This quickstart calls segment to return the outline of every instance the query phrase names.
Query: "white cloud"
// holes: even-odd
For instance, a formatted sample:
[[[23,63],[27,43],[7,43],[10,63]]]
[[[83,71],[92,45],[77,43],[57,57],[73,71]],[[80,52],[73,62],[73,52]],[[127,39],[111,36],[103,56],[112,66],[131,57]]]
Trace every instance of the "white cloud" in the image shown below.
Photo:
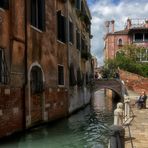
[[[115,31],[122,29],[124,29],[127,18],[148,18],[148,2],[145,2],[148,0],[123,0],[118,3],[119,4],[114,4],[110,1],[112,0],[98,0],[98,1],[90,6],[90,9],[92,17],[92,32],[93,38],[91,42],[92,52],[92,54],[96,56],[98,60],[99,65],[102,65],[103,63],[103,52],[104,44],[103,37],[105,33],[104,21],[109,20],[115,19]]]

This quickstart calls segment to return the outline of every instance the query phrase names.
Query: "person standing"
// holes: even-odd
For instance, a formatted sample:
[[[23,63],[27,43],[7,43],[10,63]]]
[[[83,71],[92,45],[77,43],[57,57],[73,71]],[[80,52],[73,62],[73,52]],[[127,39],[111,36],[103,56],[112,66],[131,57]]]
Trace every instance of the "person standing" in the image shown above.
[[[145,92],[143,91],[142,90],[141,94],[138,99],[136,103],[138,104],[138,108],[142,109],[140,108],[146,108],[146,102],[147,96]]]

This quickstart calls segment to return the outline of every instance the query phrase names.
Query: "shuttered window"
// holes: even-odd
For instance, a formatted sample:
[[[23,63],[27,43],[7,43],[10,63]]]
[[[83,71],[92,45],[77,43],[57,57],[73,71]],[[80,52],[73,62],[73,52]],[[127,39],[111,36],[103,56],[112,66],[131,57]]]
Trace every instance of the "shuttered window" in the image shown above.
[[[31,0],[31,25],[43,31],[45,30],[45,0]]]
[[[9,75],[7,66],[6,61],[4,57],[4,54],[2,49],[0,49],[0,83],[5,84],[7,84],[9,81]]]
[[[81,0],[76,0],[75,3],[76,8],[79,10],[81,9]]]
[[[9,0],[0,0],[0,8],[7,9],[9,9]]]
[[[57,14],[57,36],[58,40],[62,41],[62,42],[66,43],[66,19],[62,14],[61,16],[61,11],[58,11]]]
[[[62,65],[58,65],[58,85],[64,85],[64,67]]]

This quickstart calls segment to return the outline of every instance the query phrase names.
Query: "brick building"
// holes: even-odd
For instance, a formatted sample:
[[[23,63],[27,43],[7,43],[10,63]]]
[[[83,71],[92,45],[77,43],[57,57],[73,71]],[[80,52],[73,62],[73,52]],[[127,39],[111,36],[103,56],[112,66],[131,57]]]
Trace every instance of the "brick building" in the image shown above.
[[[57,0],[53,1],[43,0],[36,0],[32,1],[24,0],[15,0],[11,1],[7,0],[1,0],[0,3],[0,132],[0,137],[2,137],[27,128],[40,123],[54,120],[63,117],[89,102],[90,94],[86,85],[87,75],[91,75],[90,44],[90,22],[91,16],[85,0],[79,0],[75,1],[71,0]],[[85,84],[81,85],[81,90],[79,87],[78,79],[83,81]],[[77,79],[75,84],[71,79]],[[85,102],[85,96],[89,96]],[[77,96],[72,94],[76,92]],[[81,98],[79,101],[77,97]],[[74,102],[78,102],[75,105]],[[76,101],[72,99],[77,99]]]
[[[115,31],[115,22],[114,20],[110,21],[106,21],[105,24],[107,31],[107,32],[104,39],[105,44],[104,51],[105,59],[112,59],[116,57],[116,55],[122,46],[128,44],[135,44],[139,46],[146,47],[145,51],[139,55],[140,61],[147,62],[148,60],[148,48],[147,50],[148,44],[148,20],[146,19],[127,19],[127,21],[124,29],[123,30]]]

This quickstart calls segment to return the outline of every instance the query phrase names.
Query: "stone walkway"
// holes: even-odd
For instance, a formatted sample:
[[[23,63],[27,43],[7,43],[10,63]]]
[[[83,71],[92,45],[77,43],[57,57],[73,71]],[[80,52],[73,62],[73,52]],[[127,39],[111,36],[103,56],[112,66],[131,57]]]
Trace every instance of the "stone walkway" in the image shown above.
[[[129,131],[127,126],[125,129],[126,132],[125,137],[126,139],[125,144],[125,148],[148,148],[148,99],[147,102],[147,109],[137,109],[137,107],[133,105],[136,99],[134,96],[132,99],[131,97],[131,107],[133,112],[135,116],[132,122],[131,123],[130,128],[132,139],[132,141],[130,140],[129,135]],[[133,145],[132,147],[131,141],[133,144]],[[130,94],[131,96],[131,93]]]

